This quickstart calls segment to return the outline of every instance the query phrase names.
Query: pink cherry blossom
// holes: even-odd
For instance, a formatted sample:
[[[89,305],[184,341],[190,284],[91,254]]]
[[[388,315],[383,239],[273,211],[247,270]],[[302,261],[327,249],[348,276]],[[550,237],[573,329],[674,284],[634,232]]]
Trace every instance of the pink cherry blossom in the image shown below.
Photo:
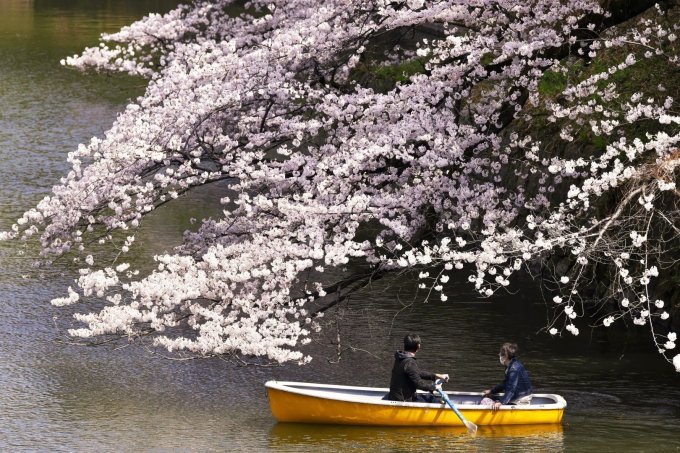
[[[564,293],[552,299],[561,308],[549,328],[553,336],[564,328],[576,335],[580,332],[572,320],[583,314],[579,290],[588,283],[588,267],[604,261],[617,269],[614,286],[633,302],[622,306],[622,315],[634,309],[656,316],[657,308],[639,297],[660,274],[664,243],[654,232],[651,219],[677,231],[678,212],[665,201],[676,195],[675,171],[679,163],[680,121],[677,102],[652,86],[630,96],[617,87],[614,76],[654,57],[678,65],[677,23],[644,16],[637,27],[610,28],[628,17],[614,16],[593,0],[466,1],[252,1],[244,12],[230,17],[229,0],[196,1],[163,15],[154,14],[101,39],[101,45],[64,60],[64,64],[83,70],[124,72],[148,78],[146,93],[126,106],[109,131],[68,154],[71,170],[36,207],[27,211],[1,239],[26,238],[39,233],[44,258],[70,253],[86,255],[76,288],[54,305],[76,304],[84,294],[108,301],[104,309],[75,315],[83,326],[70,332],[81,337],[116,334],[132,338],[153,334],[157,346],[204,355],[239,353],[280,361],[309,361],[299,350],[320,326],[318,319],[336,299],[371,279],[406,268],[420,271],[420,284],[447,300],[440,270],[465,272],[479,293],[487,296],[506,286],[523,265],[560,251],[575,259],[568,275],[556,276]],[[157,269],[143,276],[124,261],[108,263],[93,255],[92,239],[127,236],[119,248],[122,257],[134,250],[134,233],[147,214],[196,187],[224,181],[223,216],[203,221],[178,249],[156,257]],[[612,47],[624,56],[605,70],[581,79],[571,74],[577,60],[597,57]],[[606,138],[604,149],[564,157],[553,151],[574,141],[582,133]],[[377,87],[367,75],[395,67],[414,68],[387,86]],[[565,75],[566,85],[558,96],[543,95],[539,87],[547,72]],[[560,131],[549,138],[530,126],[538,113]],[[608,194],[620,194],[609,213],[596,210],[598,199]],[[655,124],[645,136],[627,136],[626,124]],[[366,268],[355,276],[342,272],[350,261]],[[370,224],[371,238],[362,232]]]

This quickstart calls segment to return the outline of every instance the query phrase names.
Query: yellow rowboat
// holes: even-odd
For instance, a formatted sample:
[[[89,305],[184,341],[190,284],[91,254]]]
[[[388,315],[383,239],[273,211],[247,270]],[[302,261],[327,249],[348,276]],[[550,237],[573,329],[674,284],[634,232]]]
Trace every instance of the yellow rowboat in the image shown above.
[[[444,404],[389,401],[381,399],[389,392],[387,388],[376,388],[279,381],[269,381],[265,384],[272,414],[280,422],[291,422],[360,425],[393,426],[463,426],[462,422],[451,409]],[[497,411],[492,411],[490,406],[479,405],[482,393],[456,392],[446,392],[450,400],[454,403],[465,419],[479,426],[509,425],[552,424],[561,423],[566,402],[561,396],[553,394],[534,394],[530,405],[511,405],[503,406]]]

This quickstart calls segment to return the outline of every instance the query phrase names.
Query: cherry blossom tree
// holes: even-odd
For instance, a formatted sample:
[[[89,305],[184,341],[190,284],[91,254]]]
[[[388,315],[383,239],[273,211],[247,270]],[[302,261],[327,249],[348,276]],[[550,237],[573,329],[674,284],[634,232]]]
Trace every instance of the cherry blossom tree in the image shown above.
[[[59,306],[77,304],[83,295],[106,301],[100,310],[84,304],[71,335],[88,338],[110,335],[152,336],[156,345],[197,355],[240,354],[302,363],[311,359],[300,352],[327,309],[372,280],[406,270],[417,272],[428,297],[446,301],[444,286],[454,271],[462,272],[483,296],[508,286],[513,275],[531,262],[548,262],[555,255],[569,258],[554,277],[559,289],[550,334],[579,333],[575,319],[586,314],[590,281],[605,268],[610,277],[606,296],[617,304],[597,319],[605,327],[623,318],[648,327],[660,352],[672,362],[676,333],[654,331],[669,316],[664,302],[656,297],[655,282],[674,267],[680,216],[675,179],[680,158],[680,116],[676,102],[663,86],[638,86],[632,93],[625,74],[650,62],[678,70],[677,21],[667,19],[675,10],[653,2],[528,0],[457,0],[252,1],[242,7],[219,1],[197,1],[160,16],[154,14],[101,39],[101,44],[63,62],[80,70],[119,71],[148,78],[146,93],[127,106],[106,134],[68,154],[71,170],[36,207],[26,212],[2,239],[39,237],[44,259],[75,255],[85,262],[74,287],[51,303]],[[222,181],[224,209],[219,217],[206,220],[177,249],[155,257],[157,268],[142,274],[126,261],[145,215],[194,188]],[[124,238],[114,262],[100,259],[90,244]],[[544,89],[549,80],[559,81],[553,91]]]

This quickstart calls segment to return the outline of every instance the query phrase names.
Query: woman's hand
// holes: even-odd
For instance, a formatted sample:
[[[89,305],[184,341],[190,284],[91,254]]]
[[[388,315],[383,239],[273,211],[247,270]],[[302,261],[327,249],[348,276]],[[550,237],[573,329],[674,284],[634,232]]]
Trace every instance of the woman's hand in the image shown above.
[[[501,408],[502,404],[499,402],[494,402],[491,407],[493,411],[497,411]]]

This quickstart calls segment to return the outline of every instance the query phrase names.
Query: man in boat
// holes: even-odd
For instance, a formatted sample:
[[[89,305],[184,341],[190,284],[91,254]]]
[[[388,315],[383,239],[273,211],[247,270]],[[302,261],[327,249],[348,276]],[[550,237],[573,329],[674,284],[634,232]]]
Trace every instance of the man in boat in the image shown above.
[[[432,381],[441,379],[447,382],[449,378],[448,374],[437,374],[425,371],[419,369],[415,356],[421,346],[421,341],[419,335],[415,334],[407,334],[404,338],[404,351],[395,351],[395,360],[392,372],[390,384],[390,390],[385,399],[396,401],[419,402],[429,402],[427,403],[439,402],[438,398],[432,393],[416,393],[417,389],[434,392],[436,388],[434,382],[428,383],[427,380]]]
[[[527,372],[523,365],[517,360],[518,348],[516,343],[505,343],[500,347],[499,358],[500,363],[506,367],[504,381],[493,388],[484,392],[484,398],[480,404],[492,405],[493,410],[498,410],[502,405],[513,404],[530,404],[532,396],[532,386]],[[492,395],[501,392],[505,392],[502,397],[494,399]]]

